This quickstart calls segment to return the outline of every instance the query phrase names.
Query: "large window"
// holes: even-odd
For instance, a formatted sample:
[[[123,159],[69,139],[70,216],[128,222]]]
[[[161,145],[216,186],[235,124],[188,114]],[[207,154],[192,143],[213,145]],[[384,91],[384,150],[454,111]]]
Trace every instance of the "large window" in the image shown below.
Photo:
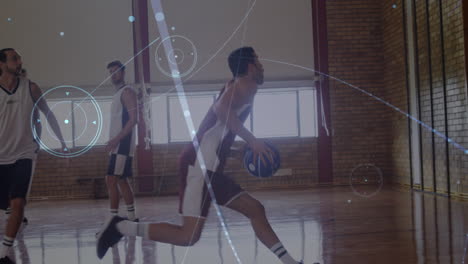
[[[285,137],[317,137],[316,96],[315,88],[307,87],[300,88],[260,90],[256,96],[252,113],[244,124],[246,128],[253,132],[256,137],[264,138]],[[152,142],[155,144],[163,144],[173,142],[182,142],[191,141],[192,137],[188,130],[185,117],[180,105],[178,96],[174,94],[158,94],[152,96],[151,100],[152,122]],[[200,123],[217,96],[216,92],[193,93],[184,95],[189,105],[189,112],[185,114],[189,115],[194,125],[195,129],[198,129]],[[242,140],[238,136],[236,140]]]
[[[260,90],[256,95],[252,112],[244,124],[246,128],[260,138],[291,137],[317,137],[316,94],[315,89],[308,87],[297,88],[281,89],[277,88]],[[183,95],[189,105],[188,113],[181,109],[179,98],[176,94],[156,94],[151,97],[151,114],[152,144],[165,144],[173,142],[184,142],[191,141],[193,136],[188,130],[186,122],[186,116],[190,117],[196,130],[218,94],[217,92],[201,92]],[[85,129],[97,118],[84,114],[91,112],[94,107],[90,101],[74,100],[48,100],[49,106],[59,121],[60,128],[69,147],[85,146],[96,136],[92,131]],[[103,121],[101,134],[95,145],[104,145],[109,139],[111,98],[96,99],[101,109]],[[51,148],[60,148],[60,143],[50,127],[46,125],[43,129],[41,138],[45,145]],[[41,120],[45,120],[45,116],[41,112]],[[238,136],[235,140],[242,140]]]
[[[168,98],[169,108],[168,106],[169,114],[169,134],[168,132],[170,142],[177,142],[190,141],[193,136],[189,131],[187,127],[186,120],[184,114],[191,118],[191,119],[196,130],[197,129],[208,110],[214,101],[214,95],[193,95],[189,96],[183,96],[187,101],[189,109],[188,108],[188,113],[184,112],[180,105],[178,96],[169,96]]]
[[[253,123],[253,131],[255,136],[264,138],[267,137],[291,137],[298,136],[297,99],[297,95],[295,91],[291,91],[289,92],[262,92],[257,95],[254,102],[252,115]]]

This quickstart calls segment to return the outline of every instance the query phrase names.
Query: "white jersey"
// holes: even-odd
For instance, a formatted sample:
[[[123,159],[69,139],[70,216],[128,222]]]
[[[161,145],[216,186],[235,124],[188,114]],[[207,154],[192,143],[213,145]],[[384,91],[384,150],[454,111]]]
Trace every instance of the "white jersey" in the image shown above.
[[[117,92],[113,97],[111,107],[111,116],[110,127],[109,140],[113,139],[116,136],[121,132],[125,125],[129,120],[129,114],[127,110],[123,105],[121,96],[125,89],[129,89],[134,90],[131,86],[125,85],[117,91]],[[135,137],[135,126],[130,133],[125,137],[121,140],[117,148],[112,151],[111,154],[119,154],[133,157],[135,150],[136,146]],[[137,111],[139,109],[134,109]]]
[[[33,135],[31,118],[34,107],[34,103],[30,88],[30,81],[26,78],[18,78],[18,85],[10,92],[5,88],[0,86],[0,164],[12,164],[21,159],[35,159],[39,146],[35,140]]]

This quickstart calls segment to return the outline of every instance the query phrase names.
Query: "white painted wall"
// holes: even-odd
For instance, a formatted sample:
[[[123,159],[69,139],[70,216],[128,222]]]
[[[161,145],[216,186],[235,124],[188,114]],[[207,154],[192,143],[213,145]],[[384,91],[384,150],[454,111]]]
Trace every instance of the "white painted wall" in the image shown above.
[[[11,47],[16,48],[23,56],[24,67],[28,70],[30,79],[36,82],[44,89],[66,84],[78,86],[92,92],[108,75],[105,65],[111,60],[118,59],[125,61],[133,57],[133,30],[128,18],[132,13],[131,0],[42,0],[38,1],[26,0],[16,1],[3,1],[0,10],[0,48]],[[199,58],[193,72],[197,71],[221,48],[220,53],[188,82],[195,83],[222,83],[231,76],[227,64],[227,56],[234,49],[244,45],[253,46],[261,58],[266,58],[313,68],[313,51],[311,10],[310,1],[304,0],[287,1],[283,0],[198,0],[194,1],[180,0],[162,0],[168,22],[170,33],[186,37],[194,43]],[[263,61],[266,81],[312,79],[313,73],[290,66]],[[154,54],[159,41],[150,47],[151,53],[151,74],[152,82],[158,84],[171,84],[172,80],[163,74],[156,66]],[[157,38],[158,33],[150,1],[148,3],[150,40]],[[109,85],[104,85],[93,95],[104,96],[114,93]],[[134,66],[131,62],[127,67],[127,82],[134,83]],[[234,33],[254,1],[255,5],[244,24]],[[188,48],[181,45],[182,51],[189,53]],[[184,63],[192,64],[186,56]],[[64,32],[64,37],[60,36],[59,32]]]
[[[107,76],[106,64],[110,61],[116,59],[125,60],[132,57],[133,49],[132,25],[127,18],[132,14],[131,1],[127,0],[46,0],[35,1],[31,0],[2,1],[0,12],[0,48],[11,47],[16,49],[22,54],[24,66],[28,70],[30,79],[36,82],[44,89],[64,84],[79,86],[95,86],[101,83]],[[134,82],[133,64],[128,66],[127,77],[129,82]],[[64,32],[64,36],[60,37],[60,32]],[[11,17],[11,23],[7,19]]]
[[[253,46],[261,58],[267,58],[313,68],[313,53],[311,3],[305,0],[231,0],[227,1],[211,0],[199,0],[195,1],[179,0],[162,0],[163,7],[170,34],[183,36],[191,40],[196,48],[198,59],[194,72],[198,70],[220,49],[219,54],[208,64],[188,81],[197,83],[212,82],[223,82],[231,76],[227,63],[227,57],[231,51],[241,46]],[[265,70],[265,81],[307,79],[313,77],[312,73],[294,67],[268,62],[263,62]],[[172,80],[160,72],[155,62],[156,49],[160,41],[151,46],[151,77],[153,82],[160,83],[168,83]],[[149,7],[149,31],[150,41],[159,37],[153,10]],[[189,45],[173,43],[174,49],[181,47],[187,57],[181,64],[182,68],[189,69],[191,49]],[[247,19],[237,32],[234,31],[241,23],[250,7],[255,1],[255,5]],[[149,6],[151,8],[151,1],[147,1]]]

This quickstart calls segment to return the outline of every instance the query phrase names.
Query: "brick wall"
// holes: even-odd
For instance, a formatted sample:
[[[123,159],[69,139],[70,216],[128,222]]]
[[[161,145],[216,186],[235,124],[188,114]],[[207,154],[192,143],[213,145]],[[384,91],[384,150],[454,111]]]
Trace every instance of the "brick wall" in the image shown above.
[[[466,143],[466,106],[464,56],[463,23],[461,2],[457,0],[441,1],[442,5],[436,0],[415,0],[416,23],[415,30],[416,44],[417,74],[419,85],[419,103],[421,114],[420,120],[462,145]],[[450,144],[448,150],[448,165],[446,159],[447,152],[446,145],[446,140],[437,136],[428,129],[422,128],[421,132],[422,154],[422,172],[424,189],[441,193],[448,193],[448,180],[450,175],[450,191],[457,196],[467,190],[465,177],[467,165],[465,155]],[[383,24],[385,67],[386,80],[385,85],[387,90],[393,92],[388,94],[388,100],[405,108],[407,98],[406,85],[405,59],[402,55],[405,51],[405,47],[402,18],[403,12],[401,1],[386,1],[382,2],[384,18]],[[393,128],[392,141],[401,144],[403,148],[392,148],[392,161],[394,169],[394,179],[397,184],[409,184],[410,176],[408,166],[408,150],[403,146],[408,143],[407,119],[393,117],[392,122]],[[392,8],[393,3],[397,3],[397,9]],[[398,164],[405,169],[397,170]],[[442,24],[440,12],[442,10]]]
[[[467,112],[465,64],[464,39],[463,14],[461,5],[461,1],[443,1],[442,8],[444,16],[443,21],[444,42],[446,74],[446,86],[448,125],[448,134],[450,138],[466,147],[467,140],[466,139],[468,125]],[[465,167],[463,162],[468,160],[463,152],[449,144],[450,189],[453,194],[458,195],[462,193],[468,192],[468,182],[466,176],[468,167]],[[459,180],[460,185],[456,184]]]
[[[44,151],[40,151],[38,157],[31,190],[31,198],[45,198],[43,197],[66,198],[93,197],[96,190],[92,179],[99,177],[103,178],[107,170],[108,155],[105,152],[103,146],[97,146],[81,156],[70,159],[69,160],[53,156]]]
[[[385,97],[386,93],[384,78],[383,51],[382,10],[380,1],[370,0],[336,0],[327,2],[327,13],[329,52],[329,74],[381,98]],[[356,166],[363,163],[373,163],[382,169],[386,182],[390,181],[392,170],[389,163],[390,153],[390,133],[391,124],[388,120],[389,108],[377,100],[354,89],[348,84],[329,78],[331,107],[334,180],[335,184],[348,184],[351,170]]]
[[[391,104],[405,112],[409,111],[407,103],[406,77],[405,38],[403,19],[403,10],[401,1],[383,1],[382,5],[383,19],[383,52],[384,58],[383,62],[384,70],[384,88],[386,92],[385,99]],[[393,137],[389,139],[391,146],[391,153],[392,181],[408,185],[410,184],[410,156],[409,147],[408,120],[404,115],[390,108],[390,114],[388,120]]]
[[[103,146],[98,146],[83,155],[72,159],[67,166],[67,160],[55,157],[43,151],[39,155],[31,192],[31,199],[52,198],[97,198],[106,197],[106,188],[103,180],[107,169],[108,157],[104,150]],[[266,188],[304,187],[316,185],[318,177],[317,152],[317,142],[315,138],[291,138],[289,139],[273,139],[269,140],[279,149],[282,160],[282,169],[291,169],[291,175],[277,176],[266,179],[258,179],[249,175],[243,168],[239,157],[233,156],[229,160],[225,171],[247,190]],[[179,187],[179,179],[177,175],[177,161],[179,153],[185,144],[169,144],[165,145],[153,145],[154,180],[156,184],[155,194],[177,194]],[[233,147],[240,147],[240,143],[236,143]],[[134,165],[134,175],[138,174]],[[135,181],[139,180],[136,176]]]

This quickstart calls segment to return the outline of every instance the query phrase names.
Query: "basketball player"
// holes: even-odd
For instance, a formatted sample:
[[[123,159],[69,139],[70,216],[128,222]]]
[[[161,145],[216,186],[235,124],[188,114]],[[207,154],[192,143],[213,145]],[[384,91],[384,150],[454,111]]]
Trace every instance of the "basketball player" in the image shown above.
[[[24,227],[28,225],[28,220],[25,216],[22,221],[22,223],[18,232],[21,232]],[[25,68],[22,68],[19,75],[20,77],[27,78],[27,72]],[[11,213],[11,209],[12,208],[8,207],[5,212],[5,215],[7,216],[7,220],[8,218]],[[36,123],[36,129],[38,133],[39,136],[40,134],[41,126],[39,122],[37,125]],[[33,119],[36,119],[40,116],[37,116]]]
[[[21,76],[22,62],[21,57],[14,49],[9,48],[0,50],[0,68],[2,73],[0,77],[0,189],[0,209],[4,210],[10,205],[11,213],[8,220],[3,241],[0,247],[0,264],[6,264],[15,263],[7,256],[13,244],[23,219],[26,200],[32,179],[36,157],[39,147],[33,135],[31,123],[31,114],[36,103],[38,107],[46,116],[51,128],[61,143],[61,149],[66,150],[67,148],[59,127],[57,120],[42,97],[42,93],[38,85]],[[38,117],[37,111],[34,116]]]
[[[118,214],[119,202],[121,193],[126,204],[128,220],[139,222],[135,214],[134,199],[133,191],[127,179],[132,177],[132,161],[136,147],[135,140],[135,133],[134,129],[137,122],[137,99],[136,94],[132,87],[125,84],[125,66],[119,61],[113,61],[107,65],[113,85],[116,91],[113,97],[111,107],[110,139],[105,149],[110,152],[110,159],[106,179],[110,203],[110,218]]]
[[[267,220],[264,207],[260,202],[247,193],[237,184],[223,173],[227,155],[237,134],[245,140],[255,153],[255,161],[260,154],[261,159],[270,156],[271,151],[262,140],[258,139],[244,127],[243,123],[250,113],[254,97],[257,91],[258,86],[263,83],[263,68],[252,47],[244,47],[231,52],[228,61],[230,69],[233,74],[233,79],[227,83],[201,123],[194,142],[188,145],[182,153],[179,160],[179,171],[182,178],[180,202],[180,211],[183,216],[183,222],[182,226],[166,223],[134,223],[119,217],[115,217],[106,224],[97,242],[97,254],[99,258],[103,257],[108,249],[120,240],[121,236],[139,236],[156,241],[182,246],[192,246],[199,240],[208,212],[212,200],[205,183],[204,168],[206,168],[206,175],[210,180],[217,204],[230,208],[243,214],[250,219],[253,228],[258,239],[274,253],[285,264],[296,264],[300,263],[292,258],[283,246]]]

